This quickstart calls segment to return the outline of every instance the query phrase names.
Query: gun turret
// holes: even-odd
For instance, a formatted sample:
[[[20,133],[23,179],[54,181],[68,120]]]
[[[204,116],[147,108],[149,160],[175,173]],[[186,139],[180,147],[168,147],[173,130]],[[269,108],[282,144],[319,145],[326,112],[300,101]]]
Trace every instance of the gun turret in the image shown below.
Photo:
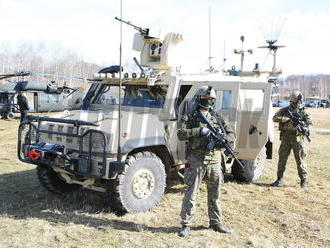
[[[133,50],[140,52],[140,60],[137,64],[143,74],[145,73],[142,67],[146,67],[146,72],[148,69],[155,70],[171,70],[177,66],[177,59],[174,57],[177,56],[177,51],[174,50],[178,43],[182,41],[183,39],[181,34],[173,33],[168,33],[164,39],[149,36],[149,28],[143,28],[135,25],[128,21],[125,21],[120,18],[115,17],[115,19],[128,25],[132,27],[139,32],[135,34],[133,42]]]

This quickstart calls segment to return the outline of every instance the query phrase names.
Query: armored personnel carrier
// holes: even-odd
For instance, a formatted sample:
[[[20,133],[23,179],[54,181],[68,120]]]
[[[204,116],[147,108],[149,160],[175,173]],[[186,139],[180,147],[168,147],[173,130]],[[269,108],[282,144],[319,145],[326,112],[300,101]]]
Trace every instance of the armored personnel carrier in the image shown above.
[[[235,149],[244,168],[240,167],[233,158],[226,158],[222,169],[232,172],[237,181],[254,182],[261,176],[266,163],[266,158],[271,158],[272,152],[273,131],[271,98],[272,84],[257,73],[251,73],[247,76],[231,76],[224,73],[207,72],[202,74],[182,74],[176,69],[171,56],[182,40],[182,35],[169,32],[163,40],[155,38],[140,30],[135,36],[133,46],[135,50],[140,52],[140,65],[142,70],[140,74],[122,72],[120,67],[110,67],[100,71],[91,82],[90,88],[84,99],[83,109],[64,113],[50,117],[30,116],[19,126],[18,155],[20,161],[37,165],[37,175],[42,185],[48,190],[56,194],[64,194],[79,187],[104,192],[112,209],[118,214],[143,212],[154,208],[160,201],[164,193],[167,175],[174,173],[181,175],[185,164],[185,143],[177,139],[177,121],[181,115],[191,110],[194,99],[194,95],[201,86],[212,86],[216,92],[215,110],[220,112],[229,119],[236,132],[237,138]],[[123,73],[123,77],[117,75]]]

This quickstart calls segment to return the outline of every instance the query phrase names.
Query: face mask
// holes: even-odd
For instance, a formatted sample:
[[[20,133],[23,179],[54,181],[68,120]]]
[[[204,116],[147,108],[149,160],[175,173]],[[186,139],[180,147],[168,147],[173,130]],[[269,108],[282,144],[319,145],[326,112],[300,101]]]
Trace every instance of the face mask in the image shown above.
[[[299,101],[297,102],[293,102],[292,105],[293,107],[298,109],[302,107],[302,103]]]
[[[215,99],[211,98],[204,98],[206,99],[201,99],[199,100],[199,104],[201,107],[209,109],[209,108],[213,106]]]

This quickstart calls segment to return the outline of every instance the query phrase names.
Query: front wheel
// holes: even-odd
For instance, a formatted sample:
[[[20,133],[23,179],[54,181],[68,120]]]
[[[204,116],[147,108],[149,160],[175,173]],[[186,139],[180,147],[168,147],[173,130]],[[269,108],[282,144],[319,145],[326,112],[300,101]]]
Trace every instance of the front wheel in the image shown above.
[[[124,172],[118,175],[117,179],[110,181],[108,189],[108,196],[110,206],[117,215],[122,215],[126,213],[135,213],[148,211],[154,208],[160,201],[164,193],[166,185],[166,175],[164,165],[158,156],[151,152],[139,152],[128,157],[126,161]]]
[[[263,173],[264,170],[266,165],[266,149],[264,146],[262,149],[255,160],[249,161],[251,160],[240,160],[244,167],[244,169],[236,162],[238,161],[234,161],[231,171],[234,177],[234,179],[240,182],[252,183],[257,181]]]

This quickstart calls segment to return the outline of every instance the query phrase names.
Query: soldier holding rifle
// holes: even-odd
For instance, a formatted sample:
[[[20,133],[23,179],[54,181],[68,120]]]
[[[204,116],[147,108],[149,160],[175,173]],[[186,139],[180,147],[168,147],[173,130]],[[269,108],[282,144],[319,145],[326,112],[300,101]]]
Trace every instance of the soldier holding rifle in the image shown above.
[[[290,96],[290,105],[281,109],[274,115],[273,120],[275,122],[279,122],[280,138],[281,142],[279,150],[279,157],[277,175],[277,179],[271,186],[279,187],[284,185],[283,177],[286,166],[287,161],[290,154],[291,150],[293,150],[294,156],[296,161],[298,172],[300,179],[300,186],[304,189],[308,187],[307,180],[307,164],[303,161],[307,154],[304,139],[310,141],[309,136],[309,128],[312,123],[310,117],[306,112],[302,104],[303,100],[303,95],[298,91],[294,91]]]
[[[207,179],[208,211],[210,228],[217,232],[226,233],[231,232],[222,225],[222,215],[220,205],[219,207],[220,186],[222,179],[221,161],[222,157],[221,152],[224,148],[223,144],[233,145],[235,137],[234,131],[226,119],[212,110],[212,105],[214,104],[216,96],[214,89],[208,86],[204,86],[199,89],[196,95],[196,110],[184,115],[179,122],[178,127],[178,136],[180,140],[187,140],[187,158],[188,162],[185,170],[184,181],[188,186],[183,199],[181,213],[181,221],[182,227],[178,235],[182,237],[188,236],[190,232],[190,227],[195,207],[196,197],[200,184],[205,176]],[[212,127],[201,118],[201,114],[208,120],[211,125],[217,129],[218,133],[226,137],[225,141],[212,142],[214,134]]]

